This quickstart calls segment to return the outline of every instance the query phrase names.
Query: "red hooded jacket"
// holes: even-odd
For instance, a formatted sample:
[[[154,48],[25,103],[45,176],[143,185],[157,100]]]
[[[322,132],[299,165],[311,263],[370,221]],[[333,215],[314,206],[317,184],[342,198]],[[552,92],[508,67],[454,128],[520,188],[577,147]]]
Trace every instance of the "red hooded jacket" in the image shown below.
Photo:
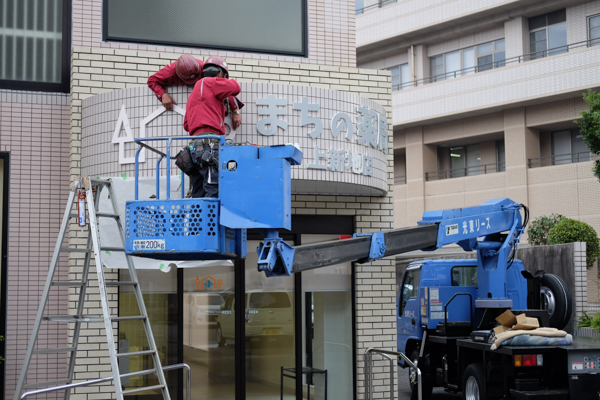
[[[154,74],[149,77],[147,82],[148,86],[155,94],[160,101],[163,94],[166,93],[165,86],[170,85],[178,85],[183,86],[185,84],[176,73],[176,61],[164,67]],[[232,96],[228,99],[232,112],[242,108],[245,105],[240,101]],[[201,72],[205,63],[201,60],[197,59],[200,66]]]
[[[184,129],[193,136],[198,135],[204,132],[214,132],[224,136],[225,130],[224,122],[225,114],[225,107],[223,103],[223,99],[239,94],[241,90],[240,85],[233,79],[210,77],[201,79],[197,82],[188,99],[186,107],[186,112],[184,120]]]

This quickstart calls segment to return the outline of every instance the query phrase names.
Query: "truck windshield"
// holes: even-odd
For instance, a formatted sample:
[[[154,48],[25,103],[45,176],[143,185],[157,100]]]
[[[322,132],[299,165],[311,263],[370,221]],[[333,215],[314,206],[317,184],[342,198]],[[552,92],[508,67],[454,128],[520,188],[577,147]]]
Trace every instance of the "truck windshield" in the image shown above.
[[[452,282],[452,286],[478,286],[477,273],[477,266],[456,266],[451,269]]]
[[[420,268],[416,269],[407,270],[405,275],[401,294],[400,309],[398,315],[402,315],[406,304],[409,299],[416,299],[417,295],[420,273]]]

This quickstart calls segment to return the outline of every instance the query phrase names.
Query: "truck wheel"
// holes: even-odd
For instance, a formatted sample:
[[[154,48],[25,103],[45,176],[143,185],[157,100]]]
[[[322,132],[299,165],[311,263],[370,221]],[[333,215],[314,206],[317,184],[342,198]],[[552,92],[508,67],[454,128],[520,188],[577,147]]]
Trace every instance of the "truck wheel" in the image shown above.
[[[217,324],[216,335],[219,348],[225,346],[226,340],[223,335],[221,326],[219,325],[221,324]]]
[[[548,310],[549,316],[549,323],[552,328],[563,329],[570,321],[572,309],[572,299],[568,288],[564,280],[557,276],[552,274],[545,274],[541,280],[542,309]]]
[[[485,381],[483,371],[483,365],[480,363],[472,363],[466,369],[463,378],[463,400],[485,400],[486,396]]]
[[[425,372],[423,367],[419,367],[418,363],[419,351],[414,349],[410,357],[411,361],[421,370],[422,384],[422,400],[426,400],[430,398],[433,388],[433,387],[427,378],[425,378]],[[413,368],[409,367],[409,380],[411,391],[411,400],[418,400],[417,372]]]

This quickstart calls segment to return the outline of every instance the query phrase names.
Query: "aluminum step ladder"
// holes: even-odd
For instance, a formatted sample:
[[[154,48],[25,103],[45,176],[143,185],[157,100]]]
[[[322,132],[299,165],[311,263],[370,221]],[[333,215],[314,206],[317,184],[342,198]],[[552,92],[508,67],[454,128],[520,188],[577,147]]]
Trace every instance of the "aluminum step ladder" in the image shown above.
[[[88,176],[77,180],[72,186],[60,229],[37,314],[13,400],[19,400],[24,389],[72,384],[80,332],[82,323],[104,322],[116,396],[117,400],[123,400],[125,395],[160,389],[164,400],[171,400],[145,306],[136,271],[130,256],[126,256],[131,281],[105,281],[102,265],[101,251],[124,251],[124,234],[122,221],[119,215],[117,202],[111,180],[90,179]],[[154,363],[154,369],[158,379],[158,385],[123,390],[118,363],[119,358],[140,356],[151,355]],[[67,378],[59,380],[24,384],[33,354],[68,353],[68,361]],[[149,350],[117,354],[114,340],[112,322],[138,320],[142,322],[148,340]],[[73,211],[75,200],[80,188],[84,188],[86,195],[85,202],[89,218],[87,243],[85,248],[63,247],[63,242],[68,230],[70,219],[79,217]],[[48,349],[35,349],[41,324],[46,321],[59,321],[75,324],[73,332],[73,341],[71,347]],[[106,286],[126,286],[132,287],[140,310],[140,316],[111,317],[106,291]],[[76,314],[49,316],[44,315],[51,289],[55,286],[80,287]],[[60,253],[75,253],[73,252],[85,253],[85,258],[81,281],[54,282],[53,280],[57,267]],[[92,253],[94,255],[103,316],[83,316]],[[123,247],[101,247],[98,228],[98,218],[109,218],[115,220],[119,230]],[[99,207],[100,194],[103,189],[107,189],[112,206],[112,212],[100,212]],[[65,389],[64,399],[68,400],[70,396],[70,389]]]

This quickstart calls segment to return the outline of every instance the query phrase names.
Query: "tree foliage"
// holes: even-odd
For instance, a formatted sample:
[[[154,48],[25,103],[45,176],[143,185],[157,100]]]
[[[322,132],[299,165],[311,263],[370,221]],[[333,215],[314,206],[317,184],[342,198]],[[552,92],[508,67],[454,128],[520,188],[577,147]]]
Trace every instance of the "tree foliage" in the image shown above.
[[[583,94],[583,99],[589,104],[590,110],[581,110],[582,119],[574,121],[580,128],[580,131],[586,144],[591,152],[595,154],[600,154],[600,93],[588,89],[588,92]],[[600,182],[600,160],[596,160],[593,167],[593,172]]]
[[[547,245],[577,242],[586,242],[586,259],[587,269],[591,268],[596,260],[600,255],[600,243],[596,231],[589,225],[583,222],[567,218],[564,218],[549,231]]]
[[[528,240],[529,244],[534,245],[546,245],[547,240],[549,231],[554,227],[557,223],[566,218],[566,217],[560,214],[554,214],[554,213],[549,216],[542,216],[537,218],[533,220],[527,232],[528,234]]]
[[[588,315],[586,311],[583,311],[583,316],[579,318],[577,326],[577,328],[584,327],[596,329],[600,329],[600,313],[596,313],[595,315],[591,316]]]

